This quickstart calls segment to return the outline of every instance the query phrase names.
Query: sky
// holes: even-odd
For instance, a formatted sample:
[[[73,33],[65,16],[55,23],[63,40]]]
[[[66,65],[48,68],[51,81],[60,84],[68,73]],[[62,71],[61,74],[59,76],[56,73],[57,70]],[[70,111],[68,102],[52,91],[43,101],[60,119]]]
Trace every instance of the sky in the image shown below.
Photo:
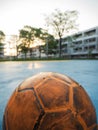
[[[76,10],[79,12],[77,21],[79,25],[78,27],[78,31],[80,31],[91,28],[97,26],[98,26],[98,0],[0,0],[0,30],[1,30],[7,35],[9,35],[18,34],[20,29],[21,29],[25,26],[23,25],[28,25],[34,27],[38,27],[44,28],[45,26],[45,16],[43,15],[48,15],[52,13],[56,9],[60,9],[61,11],[72,10]]]

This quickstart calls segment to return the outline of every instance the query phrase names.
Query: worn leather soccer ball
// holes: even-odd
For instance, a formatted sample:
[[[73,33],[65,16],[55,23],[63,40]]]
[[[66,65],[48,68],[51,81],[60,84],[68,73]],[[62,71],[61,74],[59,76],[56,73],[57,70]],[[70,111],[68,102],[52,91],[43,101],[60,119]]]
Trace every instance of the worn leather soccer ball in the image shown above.
[[[3,126],[3,130],[97,130],[97,128],[96,113],[93,105],[89,97],[85,91],[82,86],[81,86],[76,82],[70,78],[66,76],[56,73],[48,72],[44,72],[46,73],[41,73],[27,79],[18,86],[11,97],[6,107],[4,115]]]

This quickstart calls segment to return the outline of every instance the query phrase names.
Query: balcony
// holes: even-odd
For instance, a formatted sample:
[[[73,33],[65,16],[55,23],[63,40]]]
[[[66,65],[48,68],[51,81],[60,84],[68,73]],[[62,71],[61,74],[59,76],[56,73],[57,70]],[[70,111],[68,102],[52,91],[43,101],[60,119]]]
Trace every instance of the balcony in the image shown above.
[[[97,45],[96,44],[96,42],[92,42],[90,43],[84,43],[84,47],[89,46]]]
[[[84,37],[87,37],[92,36],[96,34],[96,29],[92,29],[90,30],[89,30],[85,32],[84,33]]]
[[[96,38],[98,37],[98,35],[91,35],[93,36],[89,36],[83,37],[83,40],[86,40]]]

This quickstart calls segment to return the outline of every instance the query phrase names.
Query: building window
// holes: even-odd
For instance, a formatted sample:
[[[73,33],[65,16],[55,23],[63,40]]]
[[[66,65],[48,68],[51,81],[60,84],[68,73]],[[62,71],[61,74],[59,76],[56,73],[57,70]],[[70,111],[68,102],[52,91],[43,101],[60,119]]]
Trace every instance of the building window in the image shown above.
[[[89,49],[93,50],[97,47],[94,45],[92,46],[90,46]]]
[[[81,52],[82,50],[82,48],[80,47],[78,48],[74,48],[74,52]]]
[[[73,37],[76,39],[82,38],[82,34],[77,34]]]
[[[74,44],[78,45],[82,44],[82,41],[78,41],[74,42]]]
[[[95,42],[96,40],[96,38],[91,38],[93,39],[89,39],[89,42]]]
[[[85,45],[87,43],[89,43],[96,42],[96,38],[92,38],[84,40]]]
[[[92,51],[96,49],[96,46],[94,45],[90,46],[88,46],[84,47],[84,51],[92,50]]]

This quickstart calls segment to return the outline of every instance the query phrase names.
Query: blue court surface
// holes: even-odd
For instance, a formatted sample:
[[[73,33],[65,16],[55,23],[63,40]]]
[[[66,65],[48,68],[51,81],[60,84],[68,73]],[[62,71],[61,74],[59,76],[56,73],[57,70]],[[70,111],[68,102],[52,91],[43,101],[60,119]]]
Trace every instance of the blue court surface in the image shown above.
[[[96,110],[97,116],[98,118],[98,60],[67,60],[63,61],[36,61],[12,62],[0,62],[0,130],[2,130],[2,120],[5,107],[12,93],[15,89],[21,82],[27,78],[32,76],[41,72],[55,72],[60,73],[66,75],[70,77],[76,81],[83,86],[86,91],[91,99]]]

